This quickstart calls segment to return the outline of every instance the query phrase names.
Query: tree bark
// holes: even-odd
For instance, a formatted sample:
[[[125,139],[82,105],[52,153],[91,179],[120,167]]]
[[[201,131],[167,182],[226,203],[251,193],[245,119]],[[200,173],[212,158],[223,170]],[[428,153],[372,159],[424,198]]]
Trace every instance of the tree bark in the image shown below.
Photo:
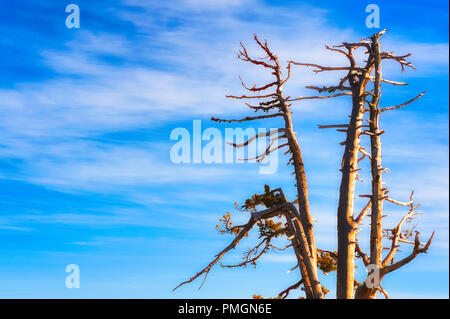
[[[378,106],[381,94],[381,64],[378,37],[374,36],[372,39],[372,52],[374,59],[375,78],[373,95],[370,104],[369,102],[370,115],[369,128],[370,126],[371,160],[372,188],[371,224],[370,243],[370,263],[376,265],[380,270],[382,255],[382,217],[383,211],[384,193],[382,189],[382,175],[381,152],[381,140],[380,138],[381,132],[379,128],[379,121],[380,111]]]
[[[353,298],[354,281],[354,269],[356,228],[353,221],[355,182],[357,171],[357,166],[361,128],[364,111],[364,91],[365,85],[360,84],[352,89],[352,102],[353,106],[350,120],[342,163],[342,174],[337,215],[338,223],[338,251],[337,274],[337,299],[349,299]]]
[[[290,109],[286,102],[282,92],[281,72],[277,71],[277,93],[280,99],[281,109],[284,114],[285,130],[286,137],[292,157],[296,182],[299,212],[298,217],[293,223],[293,227],[298,234],[305,237],[306,241],[304,246],[298,247],[302,253],[302,262],[299,262],[299,267],[303,267],[302,276],[305,280],[305,287],[308,282],[311,288],[311,294],[313,298],[323,298],[323,292],[317,274],[317,254],[313,232],[312,220],[309,208],[308,189],[302,154],[297,140],[293,128]]]
[[[382,174],[381,151],[381,132],[379,128],[379,119],[380,115],[379,102],[381,95],[381,83],[382,79],[381,70],[381,66],[380,49],[377,35],[373,35],[372,40],[371,47],[374,64],[374,83],[373,94],[369,106],[370,119],[369,124],[371,152],[371,171],[372,179],[371,186],[372,190],[371,201],[371,216],[370,245],[370,255],[369,259],[370,263],[376,266],[379,271],[382,267],[382,221],[384,196],[384,192],[382,188]],[[378,291],[378,287],[368,288],[364,282],[356,291],[355,298],[360,299],[375,299]],[[380,273],[379,281],[380,283],[382,278]]]
[[[322,289],[317,274],[317,267],[312,258],[311,257],[311,253],[302,224],[299,220],[300,216],[295,206],[291,204],[285,215],[289,231],[291,235],[292,239],[291,241],[296,254],[304,285],[307,298],[319,299],[323,297]]]

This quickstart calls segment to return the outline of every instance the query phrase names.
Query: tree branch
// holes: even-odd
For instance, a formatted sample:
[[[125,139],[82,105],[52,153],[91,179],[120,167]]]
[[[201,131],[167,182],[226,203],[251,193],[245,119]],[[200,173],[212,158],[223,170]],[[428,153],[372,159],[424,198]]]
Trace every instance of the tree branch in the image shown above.
[[[371,199],[369,199],[369,200],[365,206],[358,215],[353,221],[356,224],[354,225],[359,225],[367,214],[371,207]]]
[[[285,100],[291,102],[294,101],[304,100],[313,99],[321,99],[332,98],[347,95],[351,95],[351,93],[349,92],[343,92],[345,93],[333,94],[335,95],[318,96],[300,97],[292,99],[291,98]]]
[[[202,270],[188,280],[181,283],[172,290],[175,290],[184,285],[193,281],[200,276],[204,274],[206,279],[207,276],[212,267],[229,251],[235,248],[242,238],[250,231],[257,221],[273,217],[281,213],[282,210],[289,206],[288,203],[283,203],[268,209],[261,211],[253,213],[250,218],[248,222],[231,243],[223,250],[218,254],[217,254],[215,259],[210,263]],[[200,285],[199,289],[202,287]]]
[[[280,132],[285,132],[285,129],[280,128],[280,129],[275,130],[267,132],[262,132],[258,134],[253,136],[243,143],[239,144],[228,142],[228,144],[234,146],[232,147],[239,148],[244,147],[248,145],[255,140],[262,137],[269,137],[275,134],[282,133]]]
[[[303,280],[301,280],[296,283],[290,286],[286,289],[279,293],[278,298],[283,299],[285,299],[289,294],[291,290],[293,290],[298,289],[303,282]]]
[[[360,68],[346,67],[327,67],[316,64],[308,63],[302,63],[291,61],[288,62],[299,66],[314,67],[318,69],[319,70],[313,70],[313,72],[317,73],[325,71],[331,71],[350,70],[361,70]]]
[[[427,92],[425,91],[423,92],[414,98],[402,104],[395,106],[381,108],[381,110],[379,111],[383,112],[391,110],[398,109],[411,103],[415,101],[421,97]]]
[[[273,86],[277,85],[277,82],[275,81],[261,87],[256,87],[256,85],[255,84],[252,88],[248,88],[244,83],[241,77],[239,75],[239,78],[243,87],[249,91],[253,92],[257,92],[265,90]]]
[[[380,273],[383,275],[387,274],[407,264],[411,261],[420,253],[425,253],[427,252],[430,245],[435,234],[434,230],[431,236],[424,247],[420,249],[420,245],[419,232],[416,232],[415,243],[413,250],[410,255],[399,261],[391,265],[385,267],[381,269]]]
[[[306,86],[306,88],[315,90],[319,92],[319,93],[324,92],[332,93],[333,92],[337,90],[340,91],[351,91],[351,88],[349,87],[344,87],[340,85],[338,86],[328,86],[330,87],[323,86],[322,88],[314,86]]]
[[[229,122],[227,123],[236,122],[240,122],[256,120],[270,118],[281,116],[283,116],[283,113],[274,113],[276,114],[264,115],[252,117],[244,117],[246,118],[235,120],[237,119],[230,120],[214,118],[213,116],[211,119],[212,121],[221,122]]]
[[[244,95],[240,96],[226,95],[226,98],[241,99],[258,99],[271,97],[278,96],[278,94],[277,93],[273,93],[271,94],[255,96],[248,96]]]

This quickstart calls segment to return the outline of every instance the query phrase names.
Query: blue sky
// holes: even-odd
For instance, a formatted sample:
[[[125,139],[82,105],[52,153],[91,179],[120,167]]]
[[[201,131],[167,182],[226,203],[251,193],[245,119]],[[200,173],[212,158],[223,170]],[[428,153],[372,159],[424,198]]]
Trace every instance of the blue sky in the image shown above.
[[[418,70],[402,73],[396,65],[386,63],[384,73],[388,79],[409,82],[407,87],[384,87],[382,105],[397,105],[426,90],[427,94],[420,100],[400,110],[382,116],[384,162],[391,172],[384,176],[393,197],[403,201],[413,188],[423,213],[417,218],[423,239],[435,229],[437,234],[429,252],[383,280],[383,285],[392,298],[448,298],[448,3],[444,1],[282,1],[237,0],[117,1],[77,1],[81,14],[81,28],[66,29],[65,1],[12,1],[0,0],[0,137],[0,298],[246,298],[255,293],[271,297],[298,280],[298,272],[285,273],[297,263],[290,252],[270,253],[256,269],[213,269],[202,289],[197,291],[199,282],[172,292],[172,288],[198,271],[231,239],[216,234],[215,223],[221,216],[249,195],[261,191],[264,184],[282,188],[294,199],[294,184],[281,154],[278,174],[260,175],[256,164],[172,164],[169,158],[171,129],[183,127],[191,131],[193,119],[202,120],[202,127],[229,127],[209,122],[211,115],[235,118],[249,113],[244,105],[224,98],[225,94],[241,94],[238,74],[249,82],[265,80],[267,75],[235,58],[241,40],[252,49],[251,37],[255,32],[267,40],[282,61],[291,60],[341,66],[345,61],[324,49],[324,44],[338,44],[343,41],[356,41],[377,31],[365,26],[365,6],[370,3],[378,4],[381,11],[381,28],[391,28],[382,39],[383,49],[401,54],[412,52],[411,60]],[[316,125],[339,123],[346,120],[349,110],[349,99],[341,98],[330,101],[305,101],[294,106],[294,124],[303,150],[310,188],[310,198],[318,246],[333,251],[336,247],[335,217],[338,194],[342,136],[332,131],[319,131]],[[303,86],[334,83],[337,74],[317,74],[297,67],[286,90],[292,96],[311,94]],[[81,273],[81,289],[65,288],[65,266],[78,263]],[[386,205],[387,224],[392,225],[403,215],[403,210]],[[251,237],[225,259],[229,262],[237,261],[241,253],[256,240]],[[322,280],[334,295],[334,277],[332,273]],[[253,122],[253,127],[276,127],[274,122]],[[368,182],[359,185],[359,194],[367,192]],[[405,247],[401,254],[407,254],[410,247]]]

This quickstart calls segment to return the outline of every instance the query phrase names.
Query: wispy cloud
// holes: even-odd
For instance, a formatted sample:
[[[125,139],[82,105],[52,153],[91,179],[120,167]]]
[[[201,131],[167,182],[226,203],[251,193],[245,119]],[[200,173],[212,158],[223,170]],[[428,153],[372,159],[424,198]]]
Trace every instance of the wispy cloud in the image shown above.
[[[260,56],[251,38],[254,32],[267,39],[284,64],[289,59],[340,66],[346,59],[325,49],[324,45],[359,39],[370,34],[361,34],[345,24],[339,27],[330,11],[307,4],[285,6],[257,1],[189,0],[164,2],[128,0],[106,11],[133,32],[111,32],[101,28],[82,28],[59,44],[36,49],[40,68],[49,72],[41,81],[18,81],[0,89],[0,158],[14,169],[2,171],[0,178],[15,181],[22,181],[59,191],[87,195],[109,194],[113,198],[127,201],[133,208],[121,209],[111,204],[97,210],[80,207],[53,210],[48,208],[7,212],[0,222],[0,229],[6,232],[30,232],[46,225],[85,227],[99,229],[136,226],[204,232],[237,199],[243,199],[265,183],[286,187],[286,193],[293,193],[289,170],[280,162],[280,174],[273,176],[258,176],[256,166],[240,165],[174,165],[169,161],[170,131],[173,126],[186,125],[193,119],[207,120],[212,115],[240,116],[248,111],[241,103],[225,99],[225,94],[243,92],[237,75],[250,85],[264,83],[271,75],[235,59],[240,40],[254,53]],[[412,52],[411,59],[418,71],[401,74],[397,65],[387,64],[384,74],[391,79],[411,82],[411,88],[389,89],[382,103],[401,103],[425,84],[429,94],[412,106],[382,118],[386,133],[383,137],[384,162],[392,171],[385,177],[392,194],[403,200],[414,189],[425,214],[418,217],[426,235],[436,228],[437,233],[433,249],[441,255],[448,255],[448,135],[448,101],[426,79],[445,76],[448,70],[448,43],[406,39],[391,29],[383,40],[383,48],[402,54]],[[315,125],[338,123],[346,120],[350,101],[345,97],[329,103],[308,100],[293,107],[295,123],[308,171],[313,217],[318,218],[317,229],[319,244],[334,250],[336,229],[335,210],[340,175],[338,171],[342,149],[338,145],[342,137],[333,132],[318,131]],[[303,86],[335,83],[338,74],[316,74],[305,68],[295,67],[285,94],[293,96],[312,94]],[[122,237],[94,236],[72,240],[72,245],[97,247],[122,241]],[[296,262],[291,255],[267,255],[265,261]],[[389,222],[395,222],[401,211],[389,212]],[[134,236],[123,241],[144,240]]]

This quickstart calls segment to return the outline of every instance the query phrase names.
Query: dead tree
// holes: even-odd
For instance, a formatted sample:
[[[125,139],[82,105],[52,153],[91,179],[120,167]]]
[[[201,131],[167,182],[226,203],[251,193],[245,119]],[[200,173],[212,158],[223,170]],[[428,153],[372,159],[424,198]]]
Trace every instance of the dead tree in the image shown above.
[[[405,221],[409,221],[417,214],[415,210],[420,205],[414,205],[412,191],[409,202],[404,203],[392,199],[388,196],[389,190],[382,185],[382,173],[386,171],[381,162],[381,135],[384,131],[381,130],[379,126],[380,114],[385,111],[396,110],[413,102],[425,94],[425,91],[414,98],[398,106],[379,108],[379,104],[381,93],[381,82],[396,85],[403,85],[403,83],[399,83],[383,80],[381,72],[381,62],[385,59],[390,59],[399,62],[403,70],[405,66],[413,68],[412,64],[403,60],[409,55],[397,56],[380,50],[379,38],[385,32],[383,31],[371,37],[371,54],[374,58],[374,82],[371,99],[368,103],[370,118],[368,121],[369,125],[369,129],[366,133],[370,136],[371,154],[372,195],[370,195],[371,211],[370,254],[369,260],[370,264],[375,265],[378,272],[378,283],[369,288],[365,282],[356,289],[356,298],[375,298],[378,291],[384,292],[380,284],[384,276],[406,264],[416,257],[420,253],[426,253],[434,235],[434,231],[426,244],[421,244],[419,238],[419,233],[417,230],[414,242],[406,240],[413,236],[412,230],[401,231]],[[395,228],[383,230],[382,226],[383,210],[383,203],[385,200],[396,205],[409,207],[408,212],[400,221]],[[414,245],[412,253],[407,257],[395,263],[393,261],[398,248],[399,241]],[[391,246],[384,260],[382,255],[383,249],[383,237],[387,237],[391,242]],[[384,232],[387,236],[382,236]],[[362,256],[364,255],[359,248]]]
[[[238,96],[227,96],[227,97],[240,100],[260,100],[257,105],[246,104],[250,109],[269,114],[243,118],[239,120],[232,120],[212,118],[213,121],[222,122],[242,122],[280,117],[284,123],[282,128],[252,137],[243,144],[232,144],[237,148],[244,147],[259,138],[270,137],[271,141],[268,148],[256,158],[261,161],[271,153],[279,149],[286,148],[285,154],[291,154],[288,164],[293,164],[297,193],[298,210],[293,202],[288,202],[280,188],[272,191],[267,189],[263,196],[266,200],[256,203],[266,206],[266,210],[256,211],[254,202],[243,205],[240,209],[249,210],[251,214],[248,224],[230,227],[229,215],[224,216],[225,232],[231,233],[236,236],[232,243],[216,256],[210,264],[190,279],[182,283],[175,289],[184,284],[191,282],[202,275],[206,277],[211,268],[230,250],[236,247],[240,240],[256,225],[264,228],[274,223],[269,220],[275,217],[283,217],[286,222],[283,228],[271,228],[271,232],[261,233],[263,241],[246,255],[243,263],[236,266],[244,266],[249,263],[253,263],[271,247],[271,240],[282,232],[290,242],[298,261],[298,266],[301,276],[301,281],[281,293],[279,297],[286,297],[289,291],[302,285],[307,298],[323,298],[324,293],[317,274],[318,265],[322,268],[333,263],[325,252],[317,250],[314,238],[312,220],[309,207],[307,182],[301,150],[293,129],[290,107],[293,101],[298,101],[306,99],[320,99],[336,96],[347,95],[347,93],[327,96],[316,96],[292,98],[283,96],[283,87],[289,79],[291,74],[291,62],[286,63],[286,75],[283,75],[278,57],[271,52],[266,41],[262,43],[255,34],[254,39],[265,56],[259,59],[251,57],[242,43],[238,58],[242,60],[269,70],[274,77],[274,81],[259,87],[255,86],[247,87],[241,79],[242,86],[253,94]],[[273,148],[273,141],[281,138],[286,142]],[[267,198],[274,197],[278,200],[267,203]],[[264,249],[260,252],[260,245],[264,245]],[[254,258],[249,257],[256,252],[258,252]],[[267,91],[273,89],[272,94]]]
[[[418,232],[414,243],[404,239],[411,236],[411,231],[401,234],[401,228],[405,221],[409,220],[415,215],[414,211],[416,207],[412,202],[412,196],[408,203],[403,203],[393,200],[387,196],[389,190],[382,184],[382,173],[386,171],[381,162],[381,135],[385,132],[379,128],[379,117],[382,112],[400,108],[420,98],[425,92],[398,106],[379,108],[379,103],[381,95],[381,82],[393,85],[407,85],[404,83],[383,79],[381,75],[381,64],[383,60],[392,60],[399,63],[403,72],[405,67],[415,68],[405,60],[410,54],[399,56],[380,50],[379,38],[384,34],[386,29],[368,38],[356,43],[345,43],[332,47],[326,46],[327,49],[343,54],[349,60],[349,65],[345,67],[328,67],[315,64],[295,63],[316,68],[315,72],[348,70],[347,74],[340,80],[338,85],[329,87],[309,87],[320,92],[351,92],[352,100],[352,109],[349,123],[336,125],[319,125],[319,128],[338,128],[338,131],[346,133],[346,140],[340,144],[345,145],[341,168],[342,176],[337,214],[338,220],[337,289],[337,298],[348,299],[353,298],[355,286],[354,274],[355,270],[355,250],[366,266],[373,264],[379,272],[379,281],[388,273],[400,267],[410,261],[421,252],[426,252],[431,243],[434,233],[426,244],[421,244],[418,237]],[[358,163],[365,158],[370,158],[371,168],[372,194],[359,196],[368,198],[368,202],[358,215],[354,216],[355,183],[359,178],[359,172]],[[409,212],[394,229],[383,231],[382,225],[383,211],[383,204],[385,200],[395,204],[409,207]],[[370,255],[365,255],[358,244],[357,234],[358,228],[370,210],[371,214]],[[414,245],[412,254],[403,260],[388,266],[392,261],[398,246],[399,241],[406,242]],[[370,289],[365,283],[357,287],[356,298],[374,298],[379,290],[385,293],[378,284]],[[382,260],[382,244],[383,234],[392,241],[392,245],[386,257]],[[365,54],[367,58],[362,66],[358,65],[354,54],[356,49],[365,49]],[[371,148],[370,154],[360,144],[361,136],[369,136]],[[367,124],[363,123],[365,113],[369,113]],[[358,153],[363,154],[359,159]],[[368,89],[372,82],[372,88]]]
[[[218,225],[219,232],[233,234],[235,238],[213,261],[190,279],[178,285],[175,289],[203,275],[205,279],[213,266],[218,263],[227,252],[236,247],[255,225],[259,228],[261,242],[246,253],[242,263],[226,267],[238,267],[253,264],[270,249],[280,249],[271,243],[274,238],[285,236],[291,243],[282,249],[292,247],[297,258],[301,279],[279,294],[279,298],[285,298],[291,290],[303,287],[307,298],[322,298],[327,291],[320,283],[317,274],[318,269],[327,272],[337,270],[337,299],[375,298],[378,291],[387,296],[380,283],[384,276],[408,263],[421,253],[426,253],[434,236],[434,232],[426,243],[420,243],[419,232],[414,229],[401,230],[417,214],[412,192],[409,202],[399,202],[389,197],[387,188],[383,186],[382,173],[387,171],[381,164],[381,136],[384,132],[380,127],[380,116],[383,112],[398,109],[411,103],[423,96],[425,92],[400,105],[380,108],[381,83],[393,85],[407,85],[403,83],[384,79],[381,75],[381,64],[383,60],[391,60],[399,63],[403,71],[405,67],[415,68],[405,60],[410,54],[399,56],[380,50],[379,38],[384,34],[384,30],[368,38],[355,43],[344,43],[327,49],[344,55],[349,62],[348,66],[333,67],[289,61],[286,67],[286,76],[283,77],[278,58],[271,52],[266,42],[261,43],[255,34],[255,40],[265,55],[262,59],[251,58],[242,43],[238,58],[269,70],[274,77],[274,81],[262,86],[247,87],[241,80],[242,86],[253,94],[227,97],[240,100],[260,100],[257,105],[246,104],[250,109],[268,114],[231,120],[212,118],[216,122],[240,122],[276,118],[280,117],[285,121],[282,128],[254,136],[241,144],[232,144],[236,148],[244,147],[260,138],[270,138],[269,148],[255,158],[261,161],[276,149],[287,148],[285,154],[291,154],[288,164],[293,164],[298,198],[293,202],[288,201],[280,188],[271,191],[267,185],[263,194],[256,194],[238,209],[251,213],[249,220],[245,225],[233,226],[229,212],[222,218],[223,228]],[[338,251],[334,252],[316,249],[311,216],[309,208],[307,181],[301,151],[293,129],[290,107],[294,101],[334,98],[347,95],[352,97],[350,120],[345,124],[319,125],[319,129],[334,128],[346,134],[346,140],[339,144],[344,146],[341,167],[342,174],[337,212]],[[314,72],[335,71],[347,71],[335,86],[306,86],[317,91],[320,95],[294,98],[283,96],[283,85],[290,79],[292,65],[314,67]],[[358,164],[365,158],[370,159],[372,194],[358,196],[369,199],[357,216],[354,211],[356,181],[360,181]],[[382,224],[384,200],[397,205],[408,207],[408,212],[393,229],[384,229]],[[360,258],[366,267],[375,265],[379,280],[374,285],[368,280],[361,284],[355,281],[355,258]],[[370,214],[371,223],[370,236],[370,254],[366,255],[359,245],[357,235],[364,219]],[[393,262],[400,243],[414,245],[411,254],[400,261]],[[365,48],[366,60],[359,66],[354,52]],[[370,152],[360,144],[361,137],[370,137]],[[391,241],[387,254],[383,257],[383,239]],[[287,142],[278,146],[273,146],[274,142],[283,139]],[[258,211],[260,205],[267,209]],[[415,241],[410,240],[415,231]],[[267,93],[269,89],[274,89],[273,93]],[[275,222],[278,217],[284,221]]]

